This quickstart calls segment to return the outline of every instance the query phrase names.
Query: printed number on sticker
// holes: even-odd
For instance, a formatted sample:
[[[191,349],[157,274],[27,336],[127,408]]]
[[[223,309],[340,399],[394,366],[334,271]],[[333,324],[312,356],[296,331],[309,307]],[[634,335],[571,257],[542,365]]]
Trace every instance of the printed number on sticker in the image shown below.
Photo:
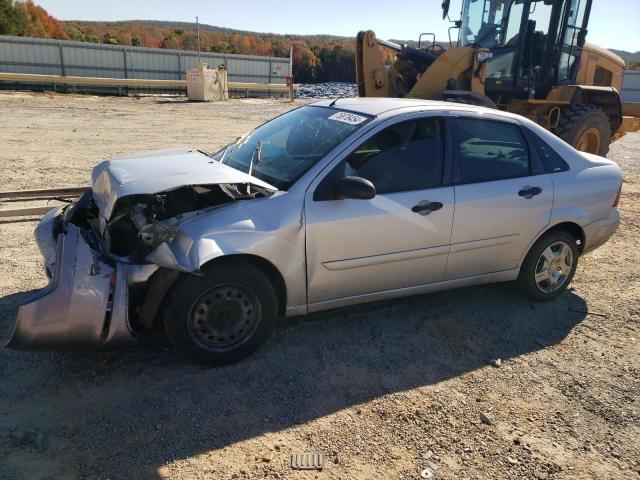
[[[356,125],[361,123],[367,119],[365,117],[358,115],[345,112],[339,112],[327,117],[331,120],[339,121],[347,124]]]

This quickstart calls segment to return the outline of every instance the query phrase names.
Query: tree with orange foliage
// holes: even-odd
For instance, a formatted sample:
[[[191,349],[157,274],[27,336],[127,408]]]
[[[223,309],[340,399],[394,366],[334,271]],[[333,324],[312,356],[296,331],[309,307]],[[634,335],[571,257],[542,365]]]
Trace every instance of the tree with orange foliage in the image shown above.
[[[24,2],[16,3],[16,7],[23,12],[27,20],[27,28],[26,35],[32,37],[62,39],[70,39],[64,29],[64,25],[60,22],[48,14],[46,10],[41,7],[34,4],[31,0]]]
[[[300,39],[292,41],[293,51],[293,62],[295,67],[294,71],[294,75],[299,82],[310,82],[314,80],[316,71],[319,64],[319,59],[311,49],[307,43]]]

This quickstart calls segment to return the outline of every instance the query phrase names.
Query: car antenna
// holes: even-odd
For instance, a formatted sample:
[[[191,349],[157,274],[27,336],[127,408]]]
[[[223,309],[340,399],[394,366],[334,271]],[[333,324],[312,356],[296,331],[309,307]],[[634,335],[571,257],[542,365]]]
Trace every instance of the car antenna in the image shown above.
[[[341,94],[332,101],[329,105],[329,107],[330,107],[334,106],[337,101],[347,95],[348,92],[346,90],[345,92]],[[363,81],[359,83],[357,83],[355,89],[357,93],[358,86],[359,87],[364,84],[364,81]]]

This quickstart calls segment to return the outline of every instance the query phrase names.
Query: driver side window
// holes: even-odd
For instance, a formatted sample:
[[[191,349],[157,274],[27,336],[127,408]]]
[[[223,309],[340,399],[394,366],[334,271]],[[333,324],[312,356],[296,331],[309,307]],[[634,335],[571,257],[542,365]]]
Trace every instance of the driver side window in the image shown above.
[[[357,176],[370,180],[380,194],[426,189],[440,186],[442,181],[444,154],[443,129],[442,118],[424,118],[393,125],[380,132],[355,149],[340,167],[344,176]]]

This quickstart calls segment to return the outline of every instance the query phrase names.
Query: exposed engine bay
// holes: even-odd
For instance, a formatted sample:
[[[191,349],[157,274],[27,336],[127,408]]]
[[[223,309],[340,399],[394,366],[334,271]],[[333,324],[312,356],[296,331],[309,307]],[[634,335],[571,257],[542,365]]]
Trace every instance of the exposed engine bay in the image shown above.
[[[89,190],[75,205],[70,221],[81,228],[90,246],[104,258],[115,257],[125,257],[134,262],[140,262],[159,245],[172,239],[176,234],[178,229],[177,225],[185,214],[217,207],[238,201],[252,199],[270,195],[274,192],[258,186],[246,184],[214,184],[210,185],[189,185],[153,194],[136,194],[118,198],[111,216],[106,223],[106,228],[100,232],[99,211]]]

